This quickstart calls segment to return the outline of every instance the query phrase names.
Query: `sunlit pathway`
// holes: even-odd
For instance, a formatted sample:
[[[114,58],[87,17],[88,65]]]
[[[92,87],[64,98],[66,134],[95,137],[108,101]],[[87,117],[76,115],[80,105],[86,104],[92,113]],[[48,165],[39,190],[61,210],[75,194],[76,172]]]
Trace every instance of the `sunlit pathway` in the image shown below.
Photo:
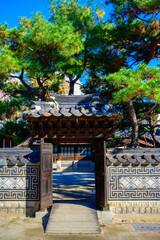
[[[95,200],[95,174],[91,172],[82,172],[70,171],[58,172],[54,171],[53,174],[53,200],[55,201],[62,200],[60,201],[71,200],[80,200],[94,202]]]

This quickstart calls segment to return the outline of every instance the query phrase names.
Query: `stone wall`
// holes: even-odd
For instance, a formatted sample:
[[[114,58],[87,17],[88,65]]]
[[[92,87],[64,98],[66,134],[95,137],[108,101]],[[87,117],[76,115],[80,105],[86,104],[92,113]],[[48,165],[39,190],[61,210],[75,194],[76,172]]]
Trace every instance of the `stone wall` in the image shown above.
[[[0,212],[7,213],[16,213],[25,214],[30,217],[35,211],[39,209],[40,197],[39,180],[40,182],[40,154],[39,149],[21,148],[11,148],[7,149],[0,149]]]
[[[109,204],[111,211],[116,214],[136,213],[140,214],[149,213],[160,213],[160,149],[127,149],[120,149],[107,149],[107,201]],[[29,216],[33,215],[39,209],[40,199],[40,153],[39,149],[21,148],[11,148],[7,149],[0,149],[0,213],[14,213],[25,214]]]
[[[160,149],[147,148],[133,149],[127,149],[117,148],[115,149],[108,149],[107,152],[107,200],[111,209],[113,213],[124,213],[138,213],[142,214],[147,213],[160,213]]]

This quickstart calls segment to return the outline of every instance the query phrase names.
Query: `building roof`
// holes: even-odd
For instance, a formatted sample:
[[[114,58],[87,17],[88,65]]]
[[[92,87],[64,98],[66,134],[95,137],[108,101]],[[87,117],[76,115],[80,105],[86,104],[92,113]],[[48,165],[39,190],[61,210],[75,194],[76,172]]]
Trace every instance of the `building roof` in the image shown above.
[[[27,111],[25,111],[23,115],[25,119],[27,117],[32,117],[36,118],[41,117],[48,117],[53,116],[58,117],[63,116],[68,117],[75,116],[77,117],[84,116],[88,117],[93,116],[100,117],[105,116],[110,117],[114,115],[118,115],[121,116],[121,114],[119,113],[114,109],[109,106],[106,102],[102,101],[101,100],[97,94],[79,95],[67,95],[51,94],[49,98],[47,98],[47,101],[33,101],[32,104],[31,110]]]
[[[82,107],[88,107],[90,103],[92,100],[93,99],[97,97],[100,98],[97,95],[97,94],[78,95],[65,95],[55,94],[51,93],[50,95],[51,97],[55,97],[55,101],[58,103],[59,107],[64,107],[62,106],[68,107],[68,108],[81,106]]]

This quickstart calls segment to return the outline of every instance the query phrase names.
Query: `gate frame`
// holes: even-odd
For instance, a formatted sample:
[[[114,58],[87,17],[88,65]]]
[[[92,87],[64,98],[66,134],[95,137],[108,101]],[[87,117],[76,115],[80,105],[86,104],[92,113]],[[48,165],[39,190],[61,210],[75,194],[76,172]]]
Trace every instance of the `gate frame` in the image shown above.
[[[53,156],[52,158],[53,152],[53,148],[51,143],[44,143],[44,141],[45,140],[41,139],[40,146],[40,209],[43,209],[51,206],[53,201],[52,198],[53,200],[52,194],[53,196]]]
[[[94,160],[95,158],[95,179],[96,199],[96,206],[98,209],[105,210],[109,210],[109,205],[107,202],[107,174],[106,167],[107,169],[106,158],[106,142],[105,138],[100,138],[98,139],[89,139],[91,144],[92,142],[94,145],[94,149],[95,155]],[[40,166],[41,170],[40,179],[40,186],[41,184],[40,191],[40,208],[41,210],[45,208],[49,207],[53,204],[53,168],[51,169],[50,167],[50,172],[51,173],[47,172],[48,176],[51,176],[52,176],[52,191],[44,198],[45,193],[46,195],[46,190],[42,187],[43,181],[51,181],[51,179],[48,177],[48,179],[43,180],[42,166],[43,156],[43,149],[42,149],[45,144],[47,145],[49,140],[50,139],[46,138],[42,138],[40,140],[40,150],[41,148],[40,155],[40,160],[41,158]],[[48,156],[50,155],[50,151],[45,150],[45,155],[48,151]],[[53,138],[51,143],[53,147],[54,138]],[[61,142],[61,139],[59,139],[59,142]],[[45,143],[45,139],[48,141],[46,142]],[[53,162],[53,157],[52,159],[52,164]],[[57,138],[56,141],[57,143]]]

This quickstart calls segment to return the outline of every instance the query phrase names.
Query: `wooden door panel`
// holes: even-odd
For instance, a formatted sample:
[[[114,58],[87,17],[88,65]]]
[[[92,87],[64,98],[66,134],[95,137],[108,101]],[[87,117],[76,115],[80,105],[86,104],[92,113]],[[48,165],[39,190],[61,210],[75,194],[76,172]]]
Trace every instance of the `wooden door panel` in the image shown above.
[[[96,204],[98,208],[104,209],[106,208],[107,200],[107,194],[106,196],[107,191],[106,186],[107,188],[106,168],[106,141],[102,140],[95,142],[95,174],[96,192]]]
[[[40,162],[41,168],[41,178],[40,185],[41,183],[40,200],[40,209],[43,209],[51,206],[52,204],[52,192],[53,174],[53,168],[52,164],[53,164],[52,158],[52,154],[53,150],[52,144],[48,143],[41,143],[41,148],[40,146],[41,151],[41,155],[40,159],[41,163]]]

